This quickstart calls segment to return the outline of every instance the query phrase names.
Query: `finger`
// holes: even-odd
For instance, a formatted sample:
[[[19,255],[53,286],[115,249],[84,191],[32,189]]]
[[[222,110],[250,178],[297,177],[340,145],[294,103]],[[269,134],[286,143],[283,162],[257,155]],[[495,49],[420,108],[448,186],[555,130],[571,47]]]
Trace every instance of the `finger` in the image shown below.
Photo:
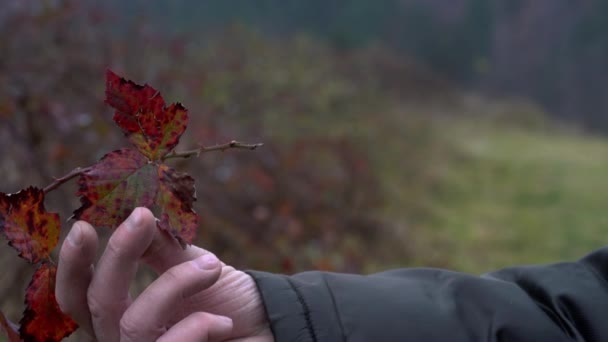
[[[265,335],[254,336],[250,336],[241,338],[231,339],[228,341],[233,342],[274,342],[275,340],[271,332],[269,331],[264,334]]]
[[[181,264],[187,261],[193,260],[209,252],[194,245],[190,245],[185,249],[181,248],[178,242],[169,234],[158,229],[155,232],[152,242],[142,257],[142,261],[147,264],[159,274],[163,273],[174,266]]]
[[[149,210],[144,208],[137,208],[116,230],[109,239],[107,246],[96,267],[87,295],[88,303],[95,335],[99,341],[119,341],[119,325],[120,319],[131,302],[129,294],[129,289],[137,270],[138,261],[144,252],[149,246],[156,228],[155,219]]]
[[[78,323],[80,327],[86,330],[89,334],[93,335],[90,313],[87,302],[87,290],[91,281],[93,273],[92,267],[98,246],[98,238],[95,229],[89,224],[83,221],[75,222],[70,232],[61,247],[59,258],[58,268],[56,276],[56,286],[55,291],[57,301],[62,311],[70,316]]]
[[[230,337],[233,327],[232,319],[224,316],[220,316],[202,312],[195,312],[173,326],[156,341],[159,342],[170,342],[174,341],[195,342],[205,342],[222,341]]]
[[[219,260],[212,254],[207,254],[201,257],[174,267],[164,273],[141,293],[124,314],[120,322],[121,334],[121,341],[151,341],[159,337],[165,331],[166,327],[178,314],[178,309],[185,307],[185,301],[194,294],[204,290],[214,284],[220,276],[221,268]]]

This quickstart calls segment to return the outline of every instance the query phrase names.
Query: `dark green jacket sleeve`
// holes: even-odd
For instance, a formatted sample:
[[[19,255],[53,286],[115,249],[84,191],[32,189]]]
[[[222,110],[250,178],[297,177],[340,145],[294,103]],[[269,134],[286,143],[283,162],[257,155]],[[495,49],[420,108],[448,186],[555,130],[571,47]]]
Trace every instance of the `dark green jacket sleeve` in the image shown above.
[[[322,341],[454,341],[525,341],[538,342],[583,341],[587,342],[608,341],[608,247],[592,253],[578,262],[539,266],[512,267],[478,277],[439,269],[400,269],[365,276],[322,272],[307,272],[289,276],[253,271],[249,272],[254,278],[262,295],[272,330],[278,342],[291,341],[305,342]]]

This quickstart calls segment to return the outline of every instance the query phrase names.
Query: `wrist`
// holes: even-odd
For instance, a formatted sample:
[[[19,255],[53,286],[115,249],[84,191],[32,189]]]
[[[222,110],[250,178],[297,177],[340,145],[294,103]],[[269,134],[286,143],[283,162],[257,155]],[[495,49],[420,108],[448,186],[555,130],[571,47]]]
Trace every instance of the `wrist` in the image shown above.
[[[239,337],[244,336],[256,336],[255,341],[274,341],[269,322],[263,302],[261,294],[254,279],[247,273],[226,265],[222,267],[222,271],[220,281],[226,285],[221,287],[233,294],[240,299],[235,301],[235,305],[238,301],[238,307],[235,307],[231,314],[234,324],[234,331]]]
[[[263,302],[261,294],[253,277],[245,272],[240,271],[246,278],[246,291],[249,291],[251,294],[251,307],[254,308],[255,313],[259,318],[260,325],[259,326],[259,330],[252,335],[257,336],[260,338],[255,340],[257,342],[274,342],[274,336],[270,328],[270,323],[267,317],[267,314]]]

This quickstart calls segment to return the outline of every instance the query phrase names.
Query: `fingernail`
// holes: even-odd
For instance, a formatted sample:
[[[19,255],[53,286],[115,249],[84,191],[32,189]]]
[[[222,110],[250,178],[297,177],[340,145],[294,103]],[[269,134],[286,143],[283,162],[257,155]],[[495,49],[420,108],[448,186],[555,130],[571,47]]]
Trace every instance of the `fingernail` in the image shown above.
[[[126,224],[126,228],[130,231],[132,231],[136,229],[136,227],[140,225],[141,218],[141,214],[139,209],[137,207],[136,210],[135,208],[131,214],[130,214],[125,223]]]
[[[233,320],[230,318],[226,316],[216,315],[217,321],[218,319],[218,324],[219,324],[223,325],[227,327],[231,327],[233,324]]]
[[[214,269],[219,266],[219,261],[217,257],[213,254],[212,253],[208,253],[198,258],[193,261],[196,265],[198,267],[202,269],[209,270]]]
[[[83,236],[82,231],[80,225],[77,223],[73,225],[73,226],[67,237],[68,242],[73,246],[76,247],[80,246],[82,244]]]

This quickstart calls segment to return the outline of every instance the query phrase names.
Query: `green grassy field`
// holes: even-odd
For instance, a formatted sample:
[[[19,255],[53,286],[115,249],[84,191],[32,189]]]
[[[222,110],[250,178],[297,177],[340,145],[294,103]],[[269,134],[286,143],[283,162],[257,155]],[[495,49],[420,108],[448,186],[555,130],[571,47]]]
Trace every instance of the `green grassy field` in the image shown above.
[[[409,222],[415,241],[414,265],[435,265],[470,272],[479,273],[514,264],[540,263],[576,259],[608,242],[608,213],[605,208],[608,201],[608,183],[605,178],[608,167],[608,140],[586,136],[557,129],[526,129],[513,125],[495,125],[492,121],[452,119],[440,121],[434,126],[437,148],[445,152],[431,164],[430,171],[435,173],[433,184],[417,189],[423,214],[418,216],[399,204],[412,200],[406,189],[411,188],[410,179],[393,174],[399,170],[386,171],[385,186],[393,189],[387,214],[398,221]]]
[[[387,252],[382,244],[370,247],[370,252],[384,255],[380,262],[372,262],[366,270],[370,272],[389,267],[418,266],[443,267],[471,273],[480,273],[516,264],[544,263],[578,259],[587,253],[608,243],[608,182],[604,179],[608,168],[608,140],[565,129],[543,119],[542,112],[529,112],[507,101],[500,109],[500,115],[496,116],[497,106],[491,101],[476,107],[472,114],[469,107],[440,105],[436,108],[429,104],[396,106],[381,115],[362,114],[336,124],[320,125],[312,118],[295,122],[292,117],[289,122],[270,121],[269,125],[283,128],[276,131],[285,138],[297,136],[298,131],[313,135],[347,136],[356,140],[368,152],[384,190],[385,202],[380,214],[394,232],[386,243],[394,250]],[[408,249],[407,256],[394,249]],[[294,131],[284,127],[298,127]]]

